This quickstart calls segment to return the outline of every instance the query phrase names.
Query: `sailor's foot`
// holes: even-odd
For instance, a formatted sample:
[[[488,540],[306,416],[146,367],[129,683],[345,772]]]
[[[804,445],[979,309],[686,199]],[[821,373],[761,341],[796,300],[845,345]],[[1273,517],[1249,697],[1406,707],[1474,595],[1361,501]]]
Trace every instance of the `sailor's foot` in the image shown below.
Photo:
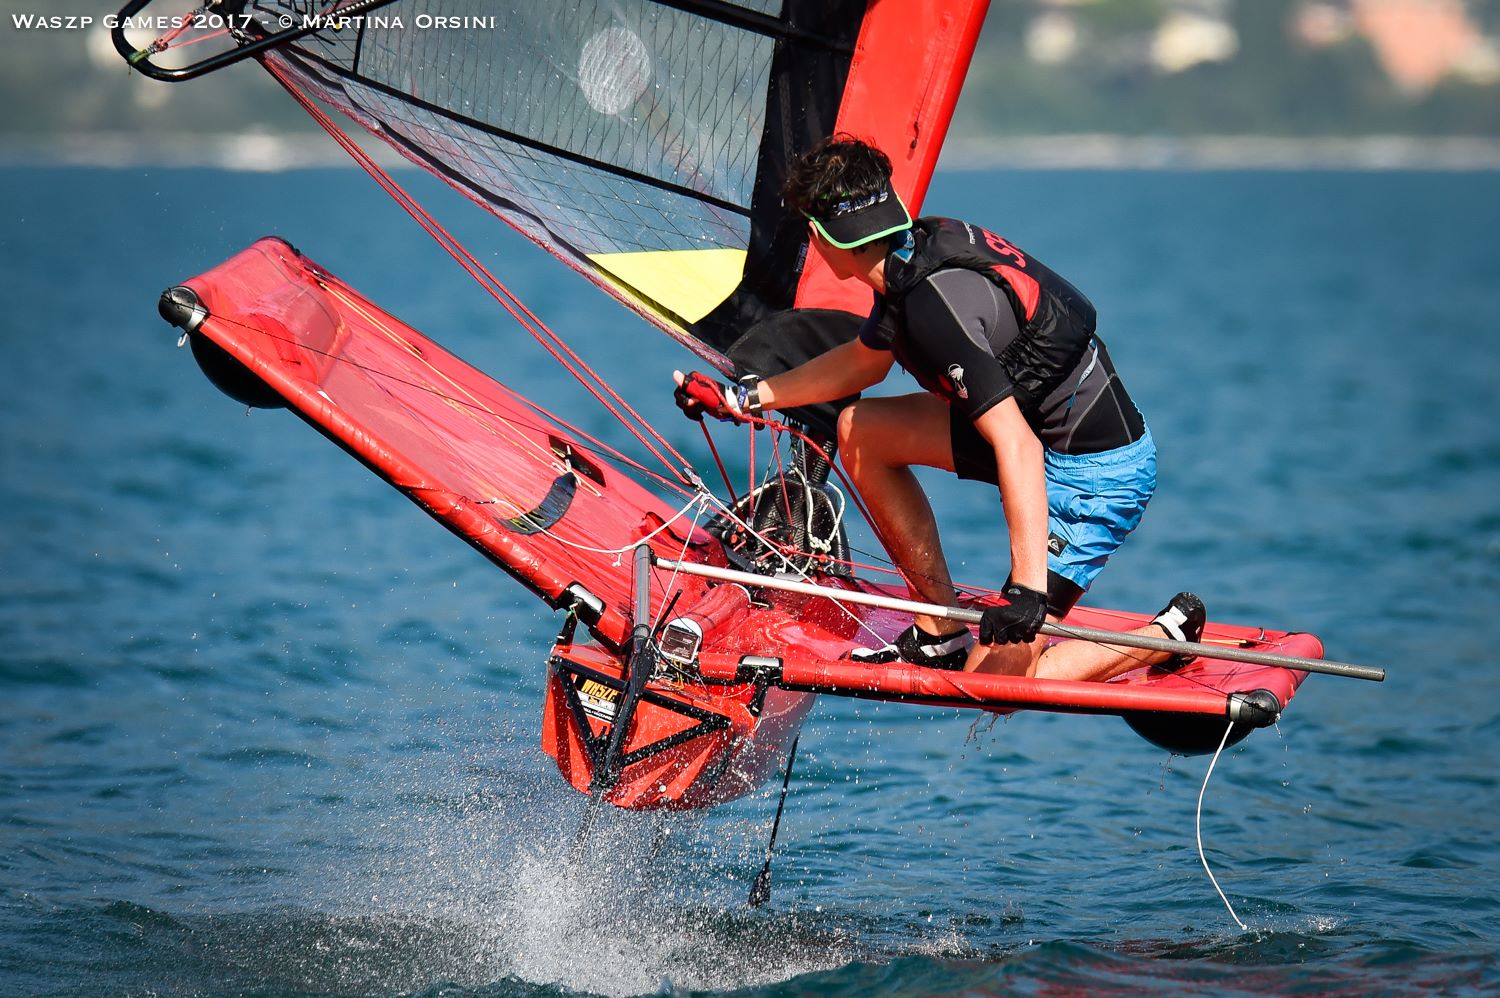
[[[1163,630],[1167,637],[1173,640],[1200,643],[1206,622],[1206,609],[1201,599],[1192,592],[1180,592],[1155,617],[1152,622]],[[1197,656],[1177,654],[1153,667],[1163,671],[1175,672],[1193,661]]]
[[[963,670],[974,641],[972,633],[966,628],[944,636],[929,635],[913,624],[891,643],[877,648],[855,648],[848,654],[852,660],[866,664],[888,664],[900,661],[925,667],[954,671]]]

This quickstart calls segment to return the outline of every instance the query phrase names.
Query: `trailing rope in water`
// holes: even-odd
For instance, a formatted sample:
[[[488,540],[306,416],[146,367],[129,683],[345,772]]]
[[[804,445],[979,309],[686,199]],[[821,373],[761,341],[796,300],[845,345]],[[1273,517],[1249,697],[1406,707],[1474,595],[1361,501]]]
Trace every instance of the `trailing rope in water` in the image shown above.
[[[1208,783],[1217,762],[1226,745],[1235,725],[1232,721],[1226,728],[1225,733],[1209,764],[1198,798],[1195,828],[1196,838],[1200,861],[1212,884],[1234,920],[1242,931],[1248,931],[1248,927],[1238,916],[1218,882],[1208,864],[1204,850],[1202,835],[1202,806]]]

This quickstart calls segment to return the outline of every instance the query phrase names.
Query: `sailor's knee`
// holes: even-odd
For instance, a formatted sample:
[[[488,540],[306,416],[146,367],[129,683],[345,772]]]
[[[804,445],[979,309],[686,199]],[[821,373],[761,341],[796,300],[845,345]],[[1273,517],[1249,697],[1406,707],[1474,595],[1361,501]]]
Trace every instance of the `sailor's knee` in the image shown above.
[[[838,446],[841,452],[847,456],[860,445],[860,436],[857,430],[858,424],[854,415],[861,404],[856,402],[844,407],[839,413],[836,426]]]

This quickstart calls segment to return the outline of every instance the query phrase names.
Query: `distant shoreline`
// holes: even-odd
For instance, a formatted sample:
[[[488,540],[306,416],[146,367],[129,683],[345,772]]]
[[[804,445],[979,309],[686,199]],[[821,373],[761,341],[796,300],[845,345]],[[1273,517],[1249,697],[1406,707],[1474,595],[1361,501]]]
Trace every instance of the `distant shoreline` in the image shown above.
[[[1078,135],[964,138],[950,135],[940,162],[941,168],[959,170],[1006,168],[1192,170],[1404,170],[1491,171],[1500,169],[1500,139],[1484,137],[1431,137],[1398,135],[1347,137],[1290,137],[1242,135],[1187,137],[1143,137],[1094,134]]]
[[[1500,138],[1387,136],[1294,138],[1267,136],[1149,137],[1087,134],[1073,135],[966,138],[950,134],[938,167],[946,172],[1003,169],[1104,170],[1329,170],[1500,171]],[[0,142],[0,166],[146,168],[211,168],[251,173],[353,165],[346,155],[323,135],[224,134],[151,137],[121,133],[93,133],[62,136],[5,135]],[[365,145],[387,168],[408,166],[403,158],[376,140]]]

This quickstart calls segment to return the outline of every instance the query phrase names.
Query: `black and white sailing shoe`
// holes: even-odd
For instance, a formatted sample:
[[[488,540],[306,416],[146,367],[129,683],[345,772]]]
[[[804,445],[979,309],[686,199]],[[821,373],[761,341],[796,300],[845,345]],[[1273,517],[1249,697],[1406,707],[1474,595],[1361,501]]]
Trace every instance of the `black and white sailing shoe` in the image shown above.
[[[1170,639],[1196,643],[1201,641],[1206,621],[1206,609],[1201,599],[1191,592],[1179,592],[1154,618],[1152,622],[1163,629]],[[1153,667],[1163,671],[1176,672],[1194,660],[1196,656],[1178,654]]]
[[[913,625],[890,643],[878,648],[855,648],[848,654],[851,660],[865,664],[888,664],[900,661],[925,667],[953,671],[962,670],[967,662],[969,650],[974,645],[974,637],[967,628],[945,636],[933,636]]]

